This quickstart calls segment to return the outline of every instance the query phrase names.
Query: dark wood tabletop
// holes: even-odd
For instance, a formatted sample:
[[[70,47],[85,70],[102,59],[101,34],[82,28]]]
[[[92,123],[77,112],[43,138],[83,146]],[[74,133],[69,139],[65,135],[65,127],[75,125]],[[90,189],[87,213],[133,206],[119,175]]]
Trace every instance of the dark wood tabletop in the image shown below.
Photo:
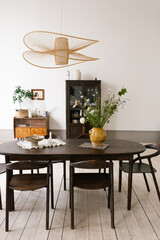
[[[129,155],[137,154],[142,152],[146,149],[145,148],[142,144],[136,142],[123,140],[107,140],[105,143],[109,144],[109,148],[108,146],[105,150],[86,148],[79,148],[79,145],[90,140],[84,139],[67,139],[63,141],[66,142],[66,145],[53,147],[49,148],[33,149],[28,150],[20,148],[17,144],[17,141],[13,141],[7,142],[0,144],[0,154],[8,156],[10,156],[18,158],[23,155],[23,159],[27,159],[28,158],[33,157],[37,159],[43,158],[44,160],[48,158],[53,159],[62,159],[70,160],[78,157],[78,158],[82,159],[82,157],[86,159],[94,158],[98,158],[100,157],[104,159],[125,160],[126,158],[127,160]]]

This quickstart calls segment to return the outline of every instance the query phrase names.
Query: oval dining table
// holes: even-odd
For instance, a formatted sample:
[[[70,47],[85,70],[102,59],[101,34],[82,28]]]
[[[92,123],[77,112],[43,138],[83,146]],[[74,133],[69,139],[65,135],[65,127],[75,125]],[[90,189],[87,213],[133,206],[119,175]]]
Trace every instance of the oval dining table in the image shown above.
[[[89,142],[91,140],[83,139],[66,139],[62,141],[66,142],[65,145],[48,148],[28,149],[22,149],[17,145],[17,141],[13,141],[7,142],[0,144],[0,154],[5,156],[5,162],[7,163],[11,161],[18,161],[29,160],[36,161],[41,160],[46,161],[50,160],[54,161],[58,161],[71,160],[69,161],[87,160],[100,159],[104,160],[123,161],[121,160],[129,161],[128,187],[127,209],[130,210],[131,208],[132,181],[133,160],[133,156],[142,152],[145,151],[145,146],[137,142],[130,141],[126,140],[106,140],[105,144],[108,144],[108,146],[105,150],[99,149],[85,148],[81,148],[78,146],[85,142]]]

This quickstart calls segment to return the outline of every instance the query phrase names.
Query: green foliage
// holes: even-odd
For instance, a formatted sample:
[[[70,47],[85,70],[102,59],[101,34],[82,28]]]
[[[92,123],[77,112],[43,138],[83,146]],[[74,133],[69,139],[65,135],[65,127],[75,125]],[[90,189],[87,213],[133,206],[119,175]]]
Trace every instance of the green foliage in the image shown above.
[[[33,96],[32,92],[29,90],[25,90],[20,87],[22,86],[16,86],[16,88],[13,94],[13,103],[16,103],[17,102],[21,104],[23,101],[23,99],[28,98],[30,98],[30,100]]]
[[[114,94],[111,94],[111,90],[108,90],[107,97],[105,101],[103,103],[101,108],[100,99],[100,97],[98,93],[94,95],[94,102],[92,103],[91,104],[90,99],[86,99],[83,95],[82,97],[84,101],[84,103],[82,107],[83,109],[83,115],[85,118],[87,122],[89,122],[92,127],[101,128],[103,127],[105,123],[108,123],[110,118],[114,113],[118,111],[118,107],[121,105],[122,106],[127,102],[121,97],[127,92],[126,88],[122,88],[118,93],[118,97],[116,98]]]

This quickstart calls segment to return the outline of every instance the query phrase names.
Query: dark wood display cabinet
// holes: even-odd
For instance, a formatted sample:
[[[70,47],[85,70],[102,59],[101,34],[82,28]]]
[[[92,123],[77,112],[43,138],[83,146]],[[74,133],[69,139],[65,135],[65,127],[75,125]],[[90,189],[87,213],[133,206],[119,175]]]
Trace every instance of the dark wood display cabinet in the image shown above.
[[[92,103],[94,100],[93,94],[96,94],[97,91],[101,97],[101,81],[99,80],[66,80],[66,137],[69,138],[75,138],[82,134],[83,132],[83,126],[80,122],[80,118],[81,118],[83,114],[82,109],[83,100],[81,97],[82,95],[86,98],[91,100]],[[88,132],[91,127],[88,123],[85,125],[86,129],[86,133]]]
[[[48,120],[48,116],[46,117],[41,117],[23,118],[15,118],[14,116],[14,138],[23,138],[27,136],[30,136],[36,134],[41,135],[45,136],[44,135],[48,134],[48,124],[49,124]]]

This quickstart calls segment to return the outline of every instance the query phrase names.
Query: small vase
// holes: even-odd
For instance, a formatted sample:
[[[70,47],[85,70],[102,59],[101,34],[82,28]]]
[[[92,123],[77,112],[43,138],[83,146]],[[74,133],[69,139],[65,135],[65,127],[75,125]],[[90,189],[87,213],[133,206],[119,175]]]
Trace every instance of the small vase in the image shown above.
[[[74,80],[81,80],[81,74],[80,70],[76,70],[74,74]]]
[[[93,128],[89,131],[90,139],[91,141],[93,146],[98,147],[98,146],[102,146],[104,141],[105,141],[106,135],[106,131],[102,128]]]

